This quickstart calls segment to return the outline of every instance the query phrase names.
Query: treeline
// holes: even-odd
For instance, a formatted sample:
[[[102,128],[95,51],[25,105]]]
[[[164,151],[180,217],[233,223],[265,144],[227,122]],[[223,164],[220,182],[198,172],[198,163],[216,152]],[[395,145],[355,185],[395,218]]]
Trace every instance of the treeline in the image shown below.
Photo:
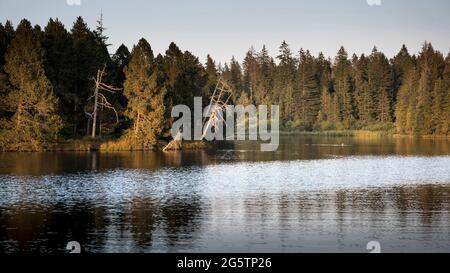
[[[233,98],[235,104],[277,104],[281,106],[282,125],[287,129],[298,130],[331,130],[354,129],[389,130],[395,126],[397,132],[404,134],[449,134],[450,110],[450,56],[445,57],[428,43],[424,44],[421,53],[412,57],[404,46],[396,56],[390,60],[375,48],[369,56],[350,56],[342,46],[334,60],[328,59],[322,54],[316,57],[306,50],[301,50],[295,55],[284,41],[275,60],[264,46],[260,52],[250,49],[241,65],[234,57],[229,63],[218,66],[209,55],[204,65],[189,51],[182,52],[173,42],[164,54],[155,56],[150,45],[145,39],[141,39],[131,51],[122,44],[112,56],[108,51],[108,38],[101,18],[94,30],[89,29],[83,18],[78,17],[69,31],[60,21],[51,19],[43,29],[23,19],[15,30],[9,21],[0,26],[0,148],[16,150],[25,142],[39,150],[47,144],[67,139],[79,139],[91,134],[92,130],[98,131],[97,135],[131,140],[136,146],[151,147],[161,138],[168,138],[171,125],[170,110],[173,105],[182,104],[193,106],[193,96],[203,96],[206,104],[218,79],[221,75],[235,90]],[[105,83],[121,90],[102,94],[118,113],[119,123],[109,107],[98,108],[96,128],[92,128],[92,116],[88,115],[93,106],[94,78],[100,69],[106,70]]]
[[[283,41],[277,57],[278,64],[270,57],[265,47],[258,53],[252,48],[247,53],[242,66],[234,59],[221,71],[239,93],[241,102],[251,102],[259,104],[273,103],[281,106],[283,123],[288,129],[311,130],[336,130],[349,129],[388,130],[394,127],[399,134],[438,134],[445,135],[449,133],[450,113],[450,54],[445,59],[442,54],[434,49],[430,43],[425,43],[418,56],[411,56],[404,45],[398,54],[390,60],[375,47],[369,56],[350,56],[342,46],[333,60],[325,58],[321,52],[317,58],[307,50],[300,50],[298,57],[294,56],[287,43]]]

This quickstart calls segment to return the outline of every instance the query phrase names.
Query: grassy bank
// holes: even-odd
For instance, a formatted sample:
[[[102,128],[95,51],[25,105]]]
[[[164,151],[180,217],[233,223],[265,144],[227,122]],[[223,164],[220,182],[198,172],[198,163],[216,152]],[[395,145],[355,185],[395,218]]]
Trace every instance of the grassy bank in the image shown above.
[[[168,141],[159,141],[155,146],[145,146],[141,144],[133,142],[128,139],[120,138],[122,139],[95,139],[68,140],[57,143],[53,143],[45,145],[36,145],[36,143],[26,143],[19,145],[15,145],[3,150],[7,152],[40,152],[44,151],[55,152],[82,152],[99,151],[103,152],[134,151],[161,151],[167,145]],[[297,136],[340,137],[365,138],[383,138],[387,137],[394,138],[413,138],[436,139],[446,139],[450,140],[450,135],[408,135],[396,134],[394,130],[384,131],[354,130],[339,130],[317,131],[283,130],[279,132],[283,136]],[[183,150],[199,150],[206,149],[208,144],[202,141],[183,141]]]
[[[394,133],[390,131],[377,131],[355,130],[346,130],[338,131],[335,130],[331,131],[280,131],[281,135],[294,135],[317,136],[340,137],[390,137],[394,136]]]
[[[98,139],[94,140],[90,139],[83,139],[81,140],[68,140],[57,143],[50,143],[45,145],[33,143],[27,143],[12,145],[7,148],[2,149],[3,152],[88,152],[95,151],[108,152],[131,151],[155,151],[162,150],[168,142],[162,141],[158,142],[156,146],[147,146],[124,139],[110,140],[112,139]],[[206,148],[206,143],[199,141],[183,141],[183,150],[200,150]]]
[[[119,139],[117,140],[112,140],[104,142],[98,147],[98,151],[108,151],[106,152],[115,151],[142,151],[161,150],[169,143],[165,141],[160,141],[154,146],[149,146],[143,145],[139,143],[136,143],[127,139]],[[200,141],[183,141],[182,146],[182,150],[198,150],[205,149],[206,146],[204,142]]]

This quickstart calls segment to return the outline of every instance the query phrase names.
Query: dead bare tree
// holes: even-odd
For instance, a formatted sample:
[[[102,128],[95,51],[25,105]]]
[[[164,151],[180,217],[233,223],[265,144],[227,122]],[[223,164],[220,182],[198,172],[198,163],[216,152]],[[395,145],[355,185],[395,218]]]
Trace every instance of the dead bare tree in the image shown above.
[[[232,88],[220,77],[218,81],[214,91],[209,105],[208,112],[210,113],[209,117],[204,121],[205,125],[203,129],[202,140],[203,140],[208,132],[209,128],[216,128],[222,121],[226,125],[225,118],[224,120],[223,113],[227,111],[228,104],[232,96],[233,92]]]
[[[104,65],[103,69],[97,71],[97,76],[93,79],[95,84],[94,89],[94,94],[88,98],[88,102],[93,100],[94,101],[92,113],[85,110],[86,115],[89,117],[88,122],[88,129],[89,127],[89,123],[92,119],[92,130],[91,134],[92,138],[96,138],[96,132],[98,116],[98,111],[101,106],[101,109],[106,108],[111,110],[115,113],[116,123],[119,123],[117,110],[113,106],[102,92],[103,91],[108,92],[114,94],[118,91],[123,90],[103,83],[103,79],[106,74],[106,68]]]
[[[203,140],[207,134],[209,129],[212,128],[216,129],[222,121],[226,124],[223,114],[226,110],[229,102],[232,96],[233,92],[232,88],[220,77],[217,83],[208,107],[209,117],[203,120],[203,128],[201,140]],[[180,150],[182,147],[182,140],[183,136],[180,130],[177,135],[163,150],[163,152],[174,150]]]

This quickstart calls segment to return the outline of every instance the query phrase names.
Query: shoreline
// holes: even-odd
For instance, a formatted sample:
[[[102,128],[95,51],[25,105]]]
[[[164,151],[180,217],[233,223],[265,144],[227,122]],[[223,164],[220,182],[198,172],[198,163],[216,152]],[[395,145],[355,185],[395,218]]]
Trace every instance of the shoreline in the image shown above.
[[[101,140],[68,140],[58,143],[52,143],[40,149],[33,148],[31,145],[26,145],[22,146],[18,149],[12,149],[0,151],[0,153],[8,153],[19,152],[23,153],[44,152],[125,152],[148,151],[161,151],[168,142],[166,141],[159,141],[157,145],[147,148],[142,146],[138,147],[129,143],[124,144],[120,139],[115,140],[107,139]],[[289,131],[284,130],[280,131],[280,136],[297,136],[324,137],[341,137],[364,138],[386,138],[409,139],[425,139],[450,140],[450,135],[412,135],[398,134],[391,131],[369,131],[365,130],[321,131]],[[184,141],[182,150],[204,150],[208,148],[209,144],[202,141]]]

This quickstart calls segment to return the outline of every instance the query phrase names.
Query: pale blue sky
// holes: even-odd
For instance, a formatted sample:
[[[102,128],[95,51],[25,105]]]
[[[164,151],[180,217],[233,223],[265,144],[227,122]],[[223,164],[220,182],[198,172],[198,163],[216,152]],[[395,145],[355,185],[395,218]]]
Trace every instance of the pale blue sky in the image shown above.
[[[327,56],[334,56],[341,44],[351,53],[369,53],[375,44],[390,57],[398,51],[404,42],[413,54],[418,51],[425,40],[432,42],[435,47],[446,54],[450,48],[450,0],[382,0],[382,6],[369,6],[366,0],[224,0],[171,0],[167,1],[141,0],[81,0],[81,6],[71,6],[66,3],[74,0],[0,0],[0,21],[12,20],[15,26],[23,18],[27,18],[34,24],[45,25],[50,17],[58,18],[70,29],[75,18],[80,14],[93,29],[102,9],[104,14],[104,20],[110,40],[112,53],[122,42],[131,48],[142,36],[148,40],[156,53],[163,53],[172,40],[183,50],[189,50],[201,58],[202,63],[209,52],[215,60],[223,62],[228,60],[234,55],[241,61],[247,49],[253,44],[258,51],[265,43],[272,56],[276,56],[281,41],[286,40],[290,45],[292,50],[296,52],[302,47],[310,50],[315,54],[322,50]]]

